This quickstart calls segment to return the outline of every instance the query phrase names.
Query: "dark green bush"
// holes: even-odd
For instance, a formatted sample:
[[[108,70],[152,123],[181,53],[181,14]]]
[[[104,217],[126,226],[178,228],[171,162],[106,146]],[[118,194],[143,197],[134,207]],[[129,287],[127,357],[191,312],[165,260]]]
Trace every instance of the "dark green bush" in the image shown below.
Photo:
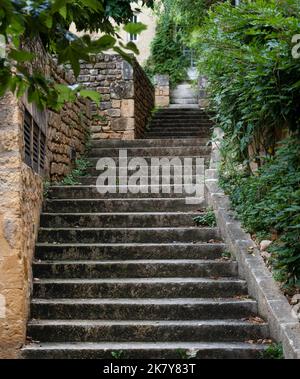
[[[146,73],[151,77],[157,74],[165,74],[169,75],[171,85],[173,86],[187,79],[187,70],[189,63],[185,56],[183,54],[183,47],[178,33],[175,24],[168,14],[166,14],[161,17],[157,26],[156,34],[151,46],[151,55],[146,63],[145,68]]]
[[[282,143],[274,157],[264,164],[255,175],[248,175],[232,171],[231,175],[224,175],[221,170],[221,184],[229,196],[245,227],[250,233],[269,238],[272,234],[279,237],[270,248],[274,270],[277,279],[284,282],[289,286],[295,285],[300,286],[300,144],[298,138],[290,138]]]
[[[234,7],[228,2],[213,6],[209,12],[204,24],[193,36],[193,46],[198,51],[200,72],[206,75],[209,81],[209,91],[212,108],[216,115],[216,121],[224,132],[224,137],[221,147],[222,159],[220,171],[222,185],[229,195],[245,227],[258,238],[273,237],[275,241],[270,249],[275,276],[289,286],[300,286],[300,118],[300,59],[295,59],[292,55],[292,37],[300,32],[300,2],[296,0],[244,0],[239,7]],[[277,147],[276,143],[283,130],[288,130],[293,137]],[[254,174],[251,169],[253,161],[261,168]]]

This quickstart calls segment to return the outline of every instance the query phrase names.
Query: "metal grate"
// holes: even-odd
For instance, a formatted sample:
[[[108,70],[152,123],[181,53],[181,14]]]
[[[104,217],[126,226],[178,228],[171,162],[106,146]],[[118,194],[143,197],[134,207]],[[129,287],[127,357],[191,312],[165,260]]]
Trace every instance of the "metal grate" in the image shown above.
[[[25,163],[33,169],[36,173],[43,174],[45,166],[46,139],[45,135],[42,131],[39,126],[34,120],[31,114],[25,109],[24,124],[24,157]]]

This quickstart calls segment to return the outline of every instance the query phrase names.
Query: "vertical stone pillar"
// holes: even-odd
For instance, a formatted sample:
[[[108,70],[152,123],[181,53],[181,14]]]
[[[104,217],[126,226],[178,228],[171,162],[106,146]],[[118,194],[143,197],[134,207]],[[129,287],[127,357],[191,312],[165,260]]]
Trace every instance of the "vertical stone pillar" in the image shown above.
[[[155,91],[155,103],[156,107],[167,108],[169,107],[170,103],[170,89],[169,76],[167,75],[156,75],[154,79]]]

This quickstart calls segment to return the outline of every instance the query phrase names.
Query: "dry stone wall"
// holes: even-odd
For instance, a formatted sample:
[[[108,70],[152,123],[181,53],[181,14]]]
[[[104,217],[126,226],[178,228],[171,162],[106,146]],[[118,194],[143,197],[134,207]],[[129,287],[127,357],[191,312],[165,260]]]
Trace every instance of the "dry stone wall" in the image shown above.
[[[132,65],[125,61],[118,55],[102,54],[93,57],[92,63],[81,65],[81,72],[77,81],[85,87],[98,91],[102,97],[100,107],[93,105],[93,121],[91,129],[92,133],[92,139],[96,140],[103,139],[108,139],[131,140],[140,137],[145,129],[152,110],[154,107],[154,88],[135,59]]]

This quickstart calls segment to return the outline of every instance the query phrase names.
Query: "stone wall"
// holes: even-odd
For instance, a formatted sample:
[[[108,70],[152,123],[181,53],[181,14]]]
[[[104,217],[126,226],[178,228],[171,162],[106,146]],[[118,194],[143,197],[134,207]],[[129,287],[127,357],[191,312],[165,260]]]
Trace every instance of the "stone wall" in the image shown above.
[[[42,201],[42,178],[33,172],[23,161],[23,135],[22,131],[23,119],[22,105],[9,93],[8,95],[0,99],[0,210],[0,358],[13,358],[18,356],[18,350],[25,341],[26,331],[26,321],[28,312],[31,264]]]
[[[97,107],[94,103],[93,110],[92,139],[96,140],[103,139],[108,139],[131,140],[141,135],[141,131],[146,128],[149,115],[154,107],[154,101],[152,101],[152,92],[154,97],[154,89],[151,84],[147,79],[140,66],[135,60],[132,66],[119,56],[111,54],[101,54],[93,57],[92,63],[81,65],[81,72],[77,81],[85,87],[98,91],[102,96],[100,107]]]
[[[157,75],[154,77],[155,93],[155,106],[159,108],[168,108],[170,104],[170,89],[169,76],[167,75]]]
[[[130,115],[134,109],[133,113],[135,122],[135,138],[138,139],[142,137],[145,131],[145,127],[147,126],[149,121],[151,117],[151,113],[155,106],[155,91],[153,86],[142,68],[136,63],[133,66],[134,90],[134,104],[128,106],[127,109],[130,110]]]
[[[46,179],[54,181],[62,179],[72,168],[73,158],[83,153],[90,125],[90,102],[80,99],[73,104],[67,104],[60,113],[48,112],[39,112],[33,105],[27,104],[26,99],[18,100],[11,94],[6,94],[0,101],[0,358],[14,358],[18,357],[20,347],[24,344],[26,335],[26,327],[29,310],[29,303],[31,287],[31,268],[35,244],[38,231],[40,214],[43,198],[43,181]],[[46,131],[46,160],[45,177],[40,176],[24,163],[24,112],[25,106],[36,122]],[[57,68],[45,59],[45,69],[52,73],[59,82],[70,82],[71,77],[66,75],[61,68]]]
[[[85,99],[79,99],[75,102],[66,104],[60,112],[48,111],[47,151],[47,175],[51,181],[59,182],[71,171],[75,160],[84,153],[87,141],[89,137],[92,118],[91,112],[92,108],[91,102]],[[58,82],[62,84],[75,84],[75,79],[71,73],[62,67],[58,67],[55,63],[51,63],[51,75]]]

